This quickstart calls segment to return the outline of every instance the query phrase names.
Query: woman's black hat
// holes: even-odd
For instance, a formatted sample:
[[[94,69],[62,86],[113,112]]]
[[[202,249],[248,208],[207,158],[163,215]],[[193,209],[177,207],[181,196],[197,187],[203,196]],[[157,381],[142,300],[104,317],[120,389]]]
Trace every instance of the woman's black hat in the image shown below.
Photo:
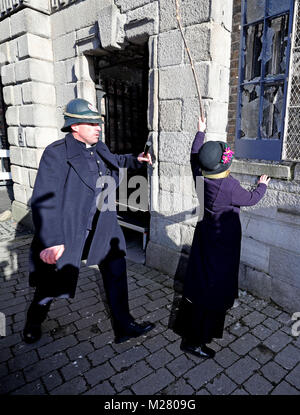
[[[232,162],[234,152],[230,148],[226,142],[220,141],[208,141],[201,147],[198,153],[198,160],[202,171],[211,174],[217,174],[227,170],[230,166]]]

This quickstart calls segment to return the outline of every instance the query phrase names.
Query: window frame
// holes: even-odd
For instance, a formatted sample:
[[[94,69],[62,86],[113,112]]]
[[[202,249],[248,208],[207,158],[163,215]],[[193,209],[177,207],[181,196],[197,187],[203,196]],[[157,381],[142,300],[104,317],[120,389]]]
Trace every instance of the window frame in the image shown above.
[[[294,0],[289,0],[289,8],[277,14],[267,15],[269,0],[265,1],[264,17],[246,24],[247,0],[242,0],[241,17],[240,51],[239,68],[237,111],[235,145],[235,153],[238,158],[244,158],[277,161],[281,160],[282,151],[284,139],[284,127],[287,101],[288,81],[289,68],[291,49],[291,44],[294,10]],[[266,73],[266,55],[265,53],[267,45],[266,38],[268,25],[268,21],[282,16],[289,13],[288,34],[286,56],[286,69],[284,74],[274,75],[269,79],[265,77]],[[264,86],[274,84],[279,85],[281,80],[284,84],[284,90],[281,126],[281,137],[276,139],[268,138],[262,138],[260,131],[262,125],[263,113],[263,104]],[[261,70],[259,79],[255,81],[247,81],[243,80],[244,74],[246,43],[246,36],[247,28],[255,25],[263,22],[262,53]],[[259,85],[260,89],[259,116],[257,128],[257,135],[256,139],[247,139],[240,136],[241,132],[242,94],[242,90],[244,86],[249,86],[251,85]]]

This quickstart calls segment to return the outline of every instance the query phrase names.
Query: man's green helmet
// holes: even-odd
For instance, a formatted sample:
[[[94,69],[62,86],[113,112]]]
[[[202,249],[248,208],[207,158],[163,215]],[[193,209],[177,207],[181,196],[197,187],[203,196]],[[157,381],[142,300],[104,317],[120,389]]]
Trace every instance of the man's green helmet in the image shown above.
[[[65,123],[61,130],[63,132],[67,132],[72,131],[70,127],[72,124],[85,123],[102,124],[103,122],[97,108],[87,101],[83,99],[78,98],[70,101],[66,106],[63,114],[64,114]]]

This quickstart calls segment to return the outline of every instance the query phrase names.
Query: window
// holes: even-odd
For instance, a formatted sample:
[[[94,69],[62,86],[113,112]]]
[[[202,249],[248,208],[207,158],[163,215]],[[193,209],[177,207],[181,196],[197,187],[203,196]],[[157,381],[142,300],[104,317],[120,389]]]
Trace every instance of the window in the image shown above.
[[[239,80],[239,92],[236,137],[236,155],[240,157],[270,160],[280,160],[282,151],[284,125],[287,89],[292,23],[294,0],[244,0],[242,6],[241,52],[240,57]]]

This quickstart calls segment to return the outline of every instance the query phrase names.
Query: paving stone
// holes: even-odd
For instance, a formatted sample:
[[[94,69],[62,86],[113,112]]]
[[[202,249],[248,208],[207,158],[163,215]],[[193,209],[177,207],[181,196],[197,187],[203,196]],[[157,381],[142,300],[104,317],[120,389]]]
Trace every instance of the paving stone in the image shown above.
[[[299,349],[290,344],[280,352],[276,355],[274,360],[278,363],[283,367],[287,369],[291,369],[299,362],[300,358],[300,353]]]
[[[51,308],[48,314],[50,319],[54,319],[61,316],[65,316],[69,314],[70,312],[69,308],[66,306],[62,306],[64,307],[55,308]]]
[[[254,374],[251,378],[244,383],[243,386],[251,395],[265,395],[269,393],[273,387],[273,385],[262,376],[258,374]]]
[[[206,388],[202,388],[196,392],[196,395],[211,395],[211,394]]]
[[[179,400],[181,398],[177,395],[192,395],[194,393],[194,389],[184,380],[180,379],[176,381],[167,386],[163,391],[163,395],[176,395],[178,396]]]
[[[58,317],[58,321],[60,325],[64,325],[69,324],[75,321],[76,321],[81,318],[79,314],[76,312],[69,313],[62,316]]]
[[[90,306],[97,303],[99,300],[100,299],[95,296],[87,299],[82,300],[74,303],[69,306],[72,311],[77,311],[81,309],[83,309],[88,306]]]
[[[281,331],[278,331],[272,335],[262,343],[272,350],[276,352],[278,352],[286,346],[292,341],[292,337],[286,334]]]
[[[225,368],[229,367],[230,366],[237,360],[240,358],[237,354],[228,348],[225,348],[220,351],[216,353],[215,358],[216,362]]]
[[[24,368],[29,365],[33,364],[39,360],[39,358],[35,350],[32,350],[28,352],[18,356],[14,357],[8,361],[8,365],[10,372],[13,372]]]
[[[24,371],[25,377],[27,381],[31,381],[45,375],[51,371],[55,370],[65,365],[68,361],[67,357],[63,353],[59,353],[55,355],[48,358],[35,363],[35,364],[28,367],[24,369]]]
[[[159,321],[160,322],[162,321],[164,317],[168,317],[169,319],[169,314],[170,314],[169,310],[163,308],[154,311],[148,314],[147,319],[150,321],[154,323]]]
[[[58,352],[65,350],[70,347],[74,346],[77,342],[76,338],[72,335],[67,336],[54,341],[54,342],[47,345],[39,348],[38,351],[39,354],[42,359],[46,357],[50,356]]]
[[[166,330],[162,333],[165,338],[169,341],[172,342],[178,340],[178,334],[174,333],[171,329],[167,329],[169,330]]]
[[[224,374],[219,375],[221,376],[216,376],[212,383],[207,384],[206,387],[213,395],[227,395],[231,393],[232,391],[236,389],[237,385],[232,381]]]
[[[57,387],[50,392],[51,395],[76,395],[80,394],[86,390],[87,389],[87,385],[85,381],[82,377],[77,377]]]
[[[292,386],[298,388],[296,389],[300,390],[300,363],[286,376],[285,380],[287,380]]]
[[[115,368],[117,370],[121,370],[124,368],[130,367],[133,364],[137,362],[143,358],[149,355],[149,353],[147,349],[143,346],[138,346],[130,349],[123,353],[122,353],[115,357],[111,359],[111,363]]]
[[[241,337],[237,340],[232,343],[231,343],[229,347],[235,352],[240,355],[243,356],[245,355],[259,343],[259,340],[254,336],[249,333],[247,333]]]
[[[98,335],[90,339],[93,345],[96,349],[101,348],[106,345],[112,343],[113,339],[114,338],[112,333],[110,332],[105,332],[105,333]]]
[[[13,358],[13,356],[10,349],[8,348],[1,348],[0,359],[0,363],[8,361],[12,356]],[[2,344],[1,345],[2,347]]]
[[[102,348],[95,351],[91,353],[87,356],[90,361],[91,361],[92,365],[92,366],[96,366],[112,358],[116,353],[110,345],[107,345]]]
[[[168,304],[169,304],[169,300],[164,297],[157,299],[149,303],[144,305],[145,309],[149,312],[154,311],[154,310],[162,307]]]
[[[281,366],[276,363],[272,361],[273,362],[270,362],[265,365],[260,369],[263,374],[274,386],[280,382],[282,378],[286,375],[287,371],[288,370],[283,369]]]
[[[248,329],[250,328],[240,323],[242,322],[238,321],[230,326],[228,330],[229,330],[230,333],[237,337],[239,337],[243,335],[250,330]]]
[[[65,380],[67,381],[73,378],[83,374],[85,372],[90,369],[91,366],[89,362],[86,358],[79,358],[75,360],[74,360],[70,363],[62,368],[60,370]]]
[[[167,346],[166,349],[176,357],[182,354],[183,354],[183,352],[180,348],[181,340],[181,338],[175,342]]]
[[[118,392],[122,391],[125,388],[134,384],[140,380],[144,378],[154,371],[143,361],[137,363],[129,369],[115,375],[110,378],[111,383],[115,387]]]
[[[143,342],[143,345],[152,353],[160,349],[168,344],[168,340],[163,336],[160,334],[152,338]]]
[[[115,391],[108,381],[106,381],[98,385],[84,393],[84,395],[115,395],[116,392]]]
[[[190,369],[195,366],[195,363],[188,358],[184,354],[178,357],[166,366],[169,371],[177,378],[180,377],[186,372]]]
[[[46,389],[48,392],[55,388],[63,383],[63,380],[61,376],[56,369],[55,371],[51,372],[46,375],[42,377],[43,384],[45,385]]]
[[[0,380],[3,377],[7,376],[9,374],[8,365],[6,362],[3,362],[0,366]]]
[[[27,384],[11,393],[13,395],[24,395],[28,396],[32,395],[36,396],[37,395],[45,395],[46,393],[46,391],[43,385],[40,380],[36,380],[36,381],[29,383],[27,383]]]
[[[260,324],[255,327],[255,328],[251,330],[252,333],[261,340],[265,340],[268,337],[274,332],[263,325],[261,324]]]
[[[260,366],[257,362],[248,356],[245,356],[247,357],[241,359],[225,370],[225,372],[232,380],[238,384],[241,384],[252,375],[254,371],[258,369]]]
[[[0,379],[0,395],[5,395],[11,392],[24,385],[26,382],[24,378],[23,373],[20,371],[8,375]]]
[[[251,307],[258,311],[260,311],[268,305],[266,304],[268,304],[266,300],[260,299],[256,299],[254,300],[250,303],[250,305]]]
[[[242,386],[240,386],[230,395],[249,395],[249,393],[248,392],[244,390]]]
[[[281,326],[281,324],[275,320],[271,318],[266,318],[268,319],[264,320],[263,324],[270,329],[274,331],[278,330]]]
[[[153,292],[151,292],[147,294],[148,296],[151,300],[155,300],[162,297],[165,297],[165,293],[161,289]]]
[[[167,370],[162,368],[155,373],[149,375],[145,378],[139,381],[132,386],[133,392],[139,395],[153,395],[157,393],[166,387],[170,383],[174,380],[174,376]]]
[[[251,328],[252,328],[263,322],[266,318],[267,317],[263,314],[257,311],[254,311],[252,312],[246,316],[245,315],[242,319],[246,325],[247,325]]]
[[[8,348],[12,346],[14,346],[20,343],[22,340],[20,333],[19,333],[4,337],[6,338],[1,338],[1,348]]]
[[[215,339],[215,342],[220,345],[220,346],[225,347],[231,343],[235,340],[236,340],[236,337],[224,330],[222,339]]]
[[[271,393],[271,395],[299,395],[299,391],[292,386],[288,383],[286,381],[282,381],[276,388],[275,387]]]
[[[174,359],[174,356],[169,353],[165,348],[161,349],[162,350],[157,351],[146,358],[146,361],[155,369],[162,367],[173,359]]]
[[[108,361],[106,364],[100,365],[95,368],[91,369],[88,371],[84,373],[84,376],[90,386],[93,386],[109,378],[115,374],[115,371]]]
[[[259,344],[258,346],[249,352],[249,355],[253,358],[258,362],[262,364],[264,364],[270,360],[274,358],[275,353],[263,344]]]
[[[219,373],[224,369],[212,360],[210,359],[202,362],[198,365],[192,369],[187,372],[184,377],[191,386],[196,389],[199,389],[208,382]]]
[[[281,313],[282,311],[276,308],[271,305],[268,305],[268,306],[264,308],[262,312],[268,316],[274,318],[278,317]]]

